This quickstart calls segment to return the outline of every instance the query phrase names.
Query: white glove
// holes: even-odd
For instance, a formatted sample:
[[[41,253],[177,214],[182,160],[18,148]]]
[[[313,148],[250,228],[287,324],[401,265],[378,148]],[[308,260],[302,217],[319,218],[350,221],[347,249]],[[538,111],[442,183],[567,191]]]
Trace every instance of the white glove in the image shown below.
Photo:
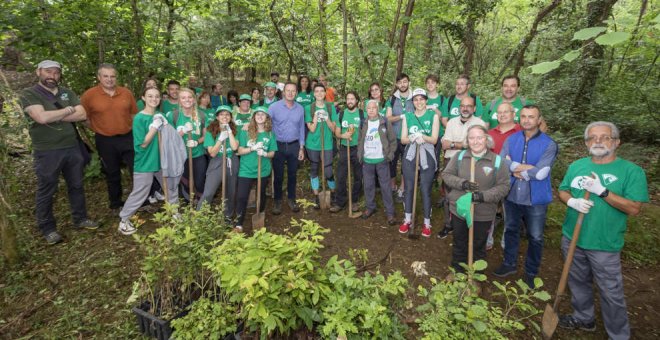
[[[250,149],[251,151],[255,151],[261,149],[263,149],[263,142],[260,142],[253,144]]]
[[[167,119],[161,114],[159,112],[157,115],[156,113],[153,117],[154,120],[158,119],[159,120],[162,122],[162,125],[167,125],[168,123]]]
[[[221,130],[226,131],[231,131],[231,129],[229,125],[230,124],[222,124],[221,126]]]
[[[414,143],[419,135],[418,133],[411,133],[413,134],[408,134],[408,138],[411,143]]]
[[[601,183],[598,175],[594,172],[592,172],[592,174],[594,178],[588,177],[582,182],[582,187],[586,190],[592,193],[600,196],[606,189]]]
[[[594,205],[593,201],[587,200],[583,198],[571,198],[567,201],[567,205],[581,213],[586,214],[589,212],[590,208]]]
[[[419,145],[423,144],[424,142],[425,144],[425,141],[422,134],[418,134],[417,139],[416,137],[415,142]]]
[[[227,131],[223,131],[219,134],[218,139],[218,141],[223,142],[228,138],[228,133]]]
[[[186,142],[186,146],[189,148],[193,148],[197,146],[198,146],[198,142],[195,140],[189,140]]]
[[[162,120],[155,117],[154,118],[149,126],[150,130],[152,128],[158,130],[159,130],[162,128],[163,124]]]
[[[257,151],[257,155],[262,157],[266,157],[267,155],[267,151],[266,151],[262,149],[258,149]]]
[[[182,128],[183,133],[187,133],[192,131],[193,128],[191,123],[190,122],[186,122]]]
[[[316,112],[318,121],[323,121],[327,120],[328,116],[324,111],[318,111]]]

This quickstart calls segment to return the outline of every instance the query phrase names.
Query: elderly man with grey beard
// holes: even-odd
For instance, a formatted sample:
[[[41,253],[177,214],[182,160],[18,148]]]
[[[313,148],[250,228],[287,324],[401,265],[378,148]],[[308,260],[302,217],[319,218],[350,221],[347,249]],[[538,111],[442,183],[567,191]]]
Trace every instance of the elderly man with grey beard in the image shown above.
[[[568,283],[572,296],[571,302],[573,309],[573,314],[561,316],[559,326],[566,329],[595,331],[595,316],[593,283],[598,287],[604,326],[610,339],[630,339],[630,331],[624,295],[620,255],[623,247],[628,215],[638,215],[643,203],[649,200],[646,176],[642,168],[629,161],[617,157],[616,150],[620,144],[618,128],[613,123],[600,121],[589,124],[585,130],[584,137],[590,156],[576,161],[570,165],[562,182],[559,187],[559,197],[568,207],[562,230],[562,253],[566,256],[579,213],[585,214],[577,242],[573,260],[568,279]],[[588,191],[590,195],[589,199],[583,198]]]

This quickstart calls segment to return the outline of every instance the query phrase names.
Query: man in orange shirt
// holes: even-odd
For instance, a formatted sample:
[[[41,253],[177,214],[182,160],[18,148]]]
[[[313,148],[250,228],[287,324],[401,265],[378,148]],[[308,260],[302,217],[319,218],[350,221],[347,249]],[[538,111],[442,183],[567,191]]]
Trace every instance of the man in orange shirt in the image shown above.
[[[132,175],[134,154],[132,130],[133,117],[137,112],[136,102],[131,92],[126,88],[117,86],[117,73],[115,67],[111,64],[101,64],[97,70],[98,85],[87,90],[81,97],[81,102],[87,113],[88,122],[90,127],[95,133],[95,139],[98,152],[102,162],[108,188],[108,193],[111,209],[117,209],[123,206],[120,169],[122,162],[127,165]]]

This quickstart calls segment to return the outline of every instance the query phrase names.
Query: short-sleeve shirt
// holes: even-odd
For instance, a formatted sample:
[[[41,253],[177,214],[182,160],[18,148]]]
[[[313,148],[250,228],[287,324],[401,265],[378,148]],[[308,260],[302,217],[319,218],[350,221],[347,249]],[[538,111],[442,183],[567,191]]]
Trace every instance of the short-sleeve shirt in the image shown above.
[[[321,151],[321,132],[323,128],[323,150],[332,150],[333,146],[333,133],[328,126],[326,122],[318,122],[316,130],[314,132],[308,131],[305,144],[306,148],[310,150],[317,151]],[[325,107],[319,107],[314,104],[305,107],[305,122],[310,124],[313,120],[313,117],[316,112],[322,110],[326,112],[329,106],[331,112],[327,113],[329,117],[334,117],[336,114],[336,110],[332,103],[326,103]],[[312,106],[314,111],[312,114],[311,110]]]
[[[489,123],[489,127],[492,128],[496,127],[499,123],[497,119],[497,108],[502,102],[502,97],[499,97],[493,101],[495,103],[491,102],[488,111],[488,117],[483,117],[485,121]],[[515,112],[514,119],[514,123],[520,123],[520,115],[519,111],[524,107],[522,106],[533,104],[534,102],[530,100],[523,97],[517,96],[511,104]]]
[[[203,123],[204,117],[199,117],[193,122],[192,117],[186,116],[183,112],[179,112],[176,123],[173,121],[174,117],[173,112],[168,112],[166,116],[169,122],[175,129],[183,126],[188,122],[192,123],[193,128],[191,132],[193,140],[197,140],[201,138],[205,122]],[[198,144],[196,147],[192,148],[192,157],[194,158],[199,157],[204,155],[204,148],[203,144]],[[188,140],[188,135],[187,133],[182,136],[185,144]],[[203,115],[200,111],[197,113]]]
[[[235,113],[234,118],[234,122],[236,125],[238,130],[242,130],[243,126],[249,124],[253,113],[251,109],[250,112],[245,114],[238,112]]]
[[[127,88],[121,87],[116,87],[112,96],[104,91],[100,84],[87,90],[81,97],[81,103],[85,108],[89,125],[92,130],[96,133],[105,136],[125,135],[131,131],[133,116],[138,112],[136,102],[133,95]]]
[[[432,132],[434,116],[436,115],[435,111],[428,109],[421,117],[417,117],[414,112],[406,112],[404,116],[406,121],[406,125],[408,130],[408,135],[415,133],[421,133],[427,136],[431,136]]]
[[[594,164],[590,158],[581,158],[570,165],[562,182],[559,187],[559,191],[569,191],[572,196],[577,198],[584,197],[586,190],[582,189],[581,182],[587,176],[592,176],[592,171],[597,174],[602,185],[615,194],[630,200],[640,202],[649,202],[649,197],[646,176],[642,168],[629,161],[619,158],[607,164]],[[576,245],[582,249],[612,252],[619,252],[624,246],[624,236],[627,226],[627,214],[613,207],[602,198],[592,194],[589,199],[595,204],[584,217],[581,231]],[[573,236],[573,232],[579,213],[575,209],[568,207],[561,233],[570,240]]]
[[[138,173],[157,172],[160,170],[160,158],[158,144],[158,137],[156,134],[151,142],[145,147],[141,146],[144,142],[146,136],[149,131],[149,126],[153,120],[153,115],[147,114],[143,112],[139,112],[134,118],[132,127],[133,131],[133,140],[135,156],[134,159],[134,171]]]
[[[494,143],[493,144],[493,148],[491,149],[494,153],[499,154],[507,138],[514,133],[522,130],[522,128],[519,124],[515,124],[513,128],[505,132],[502,132],[499,125],[496,127],[489,130],[488,133],[492,138]]]
[[[430,98],[430,96],[427,100],[427,109],[436,109],[439,111],[443,110],[442,109],[442,105],[445,99],[444,98],[441,94],[438,94],[438,96],[434,98]]]
[[[353,134],[350,141],[350,146],[355,146],[358,144],[358,140],[360,121],[360,117],[359,108],[352,112],[347,109],[346,108],[343,112],[342,122],[339,121],[339,113],[335,113],[332,119],[340,128],[340,133],[345,133],[352,124],[354,128]],[[346,146],[348,141],[342,138],[340,144]]]
[[[216,144],[217,140],[220,136],[220,132],[214,138],[211,132],[207,130],[205,135],[204,144],[203,143],[204,148],[212,147]],[[217,153],[216,157],[222,157],[222,153],[223,155],[225,148],[227,151],[227,156],[228,158],[232,157],[232,156],[234,152],[231,148],[231,147],[229,139],[228,137],[223,144],[225,144],[220,146],[219,152]]]
[[[249,135],[247,131],[239,131],[239,147],[250,147],[259,142],[263,143],[265,152],[278,151],[275,135],[271,132],[261,132],[257,134],[256,140],[249,140]],[[250,178],[257,178],[258,162],[258,156],[256,150],[249,153],[242,155],[240,159],[239,173],[239,177]],[[261,167],[261,177],[265,177],[271,174],[271,161],[267,158],[262,158]]]
[[[48,98],[40,92],[47,91],[45,88],[38,92],[33,88],[27,88],[21,91],[20,96],[20,103],[25,115],[30,122],[29,133],[31,137],[33,149],[37,151],[55,150],[73,147],[77,145],[77,136],[74,125],[70,122],[54,122],[46,124],[40,124],[33,120],[24,109],[33,105],[41,105],[47,111],[58,110],[68,106],[74,107],[80,104],[78,96],[72,91],[66,88],[59,87],[57,92],[52,98]]]
[[[215,111],[213,108],[206,108],[198,107],[198,112],[204,115],[205,119],[205,126],[209,124],[216,118]]]
[[[294,100],[304,107],[308,106],[315,100],[311,92],[309,93],[303,92],[299,92]]]
[[[179,106],[178,102],[174,103],[174,104],[169,101],[170,100],[164,99],[161,102],[159,111],[162,112],[166,113],[174,111],[175,109],[179,110]]]

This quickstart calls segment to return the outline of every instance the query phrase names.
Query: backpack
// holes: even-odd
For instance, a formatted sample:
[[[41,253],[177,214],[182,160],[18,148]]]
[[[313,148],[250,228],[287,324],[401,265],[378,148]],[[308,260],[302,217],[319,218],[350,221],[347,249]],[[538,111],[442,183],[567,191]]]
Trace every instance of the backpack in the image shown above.
[[[330,116],[332,112],[332,104],[328,102],[326,102],[325,105],[326,110],[328,114],[328,119],[329,119],[333,118]],[[313,108],[314,110],[316,109],[316,105],[314,101],[310,105],[310,114],[313,115],[312,110]],[[305,139],[306,139],[309,132],[309,129],[305,123]],[[326,125],[327,127],[327,122]]]
[[[498,99],[493,99],[495,100],[491,101],[489,109],[489,113],[492,113],[495,108],[495,107],[497,100]],[[526,98],[524,97],[520,97],[521,102],[522,106],[525,106],[526,104]]]
[[[457,95],[451,95],[448,99],[448,111],[450,111],[452,107],[453,101],[455,100],[456,96]],[[471,93],[469,93],[469,96],[473,98],[476,106],[477,99],[477,96]]]
[[[360,128],[362,126],[365,119],[364,116],[364,112],[362,109],[358,109],[360,123],[359,124]],[[339,117],[338,121],[341,125],[342,120],[343,122],[344,110],[341,110],[339,114]]]

